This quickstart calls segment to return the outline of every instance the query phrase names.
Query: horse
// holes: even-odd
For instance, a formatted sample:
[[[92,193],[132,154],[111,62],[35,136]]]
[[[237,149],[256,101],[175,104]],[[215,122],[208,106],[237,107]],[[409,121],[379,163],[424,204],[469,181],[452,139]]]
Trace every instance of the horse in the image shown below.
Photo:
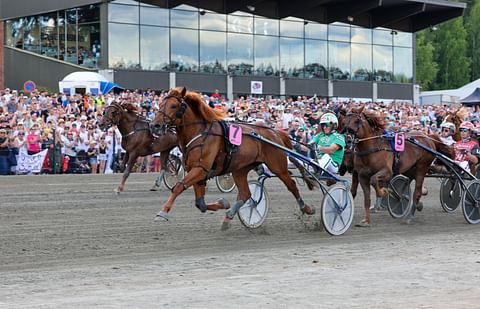
[[[160,138],[155,138],[152,133],[147,119],[137,114],[135,106],[128,102],[121,103],[114,102],[104,109],[103,115],[99,123],[100,129],[105,130],[114,125],[116,125],[122,135],[122,147],[127,151],[121,164],[124,168],[123,176],[120,184],[114,191],[118,194],[124,190],[125,183],[130,174],[135,162],[139,156],[145,156],[159,152],[161,153],[161,172],[151,190],[156,190],[159,186],[170,151],[178,145],[177,137],[174,133],[169,132]]]
[[[396,159],[390,145],[391,138],[384,134],[386,127],[385,119],[383,114],[373,111],[364,110],[364,105],[350,110],[343,120],[343,131],[354,136],[353,148],[354,152],[353,163],[353,168],[360,184],[364,193],[364,201],[365,217],[357,226],[370,226],[371,222],[370,211],[370,185],[374,186],[377,197],[382,198],[388,195],[387,185],[395,172],[416,180],[412,210],[405,222],[410,223],[413,218],[416,209],[420,210],[423,206],[420,200],[424,178],[431,164],[435,158],[434,155],[408,142],[405,142],[405,150],[398,154],[398,161],[395,165]],[[406,138],[414,138],[427,147],[453,158],[453,152],[451,148],[441,142],[436,134],[426,135],[420,132],[407,133]],[[356,189],[353,184],[351,194],[356,196]]]
[[[459,141],[461,138],[459,130],[459,128],[461,124],[466,118],[468,114],[468,110],[464,107],[462,107],[452,112],[448,112],[443,120],[445,122],[449,122],[454,124],[455,126],[455,131],[453,137],[454,141]]]
[[[208,210],[215,211],[222,209],[227,209],[221,229],[226,230],[230,227],[231,221],[240,208],[248,201],[252,202],[247,177],[248,172],[264,162],[270,171],[278,176],[295,198],[302,213],[309,215],[314,214],[315,210],[312,206],[306,204],[301,197],[295,182],[289,174],[286,154],[281,149],[260,141],[249,135],[254,132],[273,142],[293,150],[291,139],[285,132],[275,131],[268,127],[237,123],[229,130],[243,130],[241,144],[232,148],[229,142],[224,113],[208,106],[199,93],[187,91],[185,87],[178,87],[170,90],[160,104],[158,113],[151,124],[152,130],[155,134],[162,135],[170,129],[175,128],[177,133],[179,144],[183,152],[187,174],[184,179],[175,185],[170,196],[156,216],[154,220],[169,221],[168,215],[177,196],[192,185],[195,193],[195,206],[203,213]],[[228,201],[222,199],[214,203],[205,204],[205,184],[207,179],[231,172],[238,191],[237,200],[231,208]],[[308,187],[312,190],[315,185],[314,181],[306,175],[306,171],[297,160],[290,158],[292,162],[300,171]]]

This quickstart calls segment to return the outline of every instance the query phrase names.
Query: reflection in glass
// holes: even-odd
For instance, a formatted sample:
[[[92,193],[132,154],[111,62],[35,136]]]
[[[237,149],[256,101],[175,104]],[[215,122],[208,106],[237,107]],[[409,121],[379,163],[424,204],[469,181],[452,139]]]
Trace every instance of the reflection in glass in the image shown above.
[[[374,77],[375,81],[388,82],[392,81],[393,58],[392,60],[392,46],[385,46],[373,45],[373,63]]]
[[[394,42],[394,46],[409,47],[411,48],[413,43],[413,37],[412,33],[409,33],[397,31],[395,35],[393,37]]]
[[[100,57],[100,23],[93,23],[86,25],[80,25],[78,28],[78,64],[83,66],[90,67],[97,67],[98,61]]]
[[[266,35],[278,36],[279,34],[279,21],[277,20],[272,19],[260,18],[255,17],[254,21],[255,29],[255,34]]]
[[[391,46],[392,44],[392,36],[391,31],[387,30],[385,30],[373,29],[373,44],[387,45]]]
[[[195,7],[190,5],[185,4],[181,4],[179,5],[174,7],[174,9],[179,10],[198,11],[198,8]]]
[[[222,14],[219,14],[211,12],[205,12],[205,14],[204,15],[200,15],[200,29],[205,30],[209,30],[226,31],[226,15]]]
[[[330,24],[328,27],[328,40],[349,42],[350,40],[350,27],[348,26],[338,26]]]
[[[200,71],[207,73],[221,74],[226,73],[226,37],[225,33],[221,33],[212,31],[200,31]]]
[[[173,70],[183,72],[192,72],[198,70],[199,62],[199,43],[198,32],[197,30],[183,29],[171,29],[171,66]]]
[[[169,28],[157,27],[141,26],[140,31],[140,62],[142,70],[169,70]]]
[[[407,48],[395,47],[394,50],[394,81],[402,83],[409,83],[413,82],[413,52],[411,48]]]
[[[280,20],[280,36],[296,37],[300,38],[304,37],[304,25],[303,21],[296,21]]]
[[[25,19],[24,34],[24,49],[27,50],[32,51],[30,52],[40,53],[40,32],[39,21],[37,17],[30,16],[32,17],[26,17]]]
[[[77,58],[77,28],[75,24],[67,24],[66,27],[67,34],[66,37],[66,45],[65,50],[66,54],[65,57],[65,61],[75,64],[77,64],[78,59]]]
[[[109,46],[108,50],[109,58],[109,67],[115,68],[132,69],[139,69],[139,27],[134,25],[119,24],[113,23],[109,23],[109,29],[108,42]],[[128,41],[125,40],[125,34],[128,33]]]
[[[372,68],[372,52],[371,45],[367,44],[358,44],[352,43],[351,46],[351,68],[352,72],[351,77],[352,80],[363,81],[370,81],[373,79]]]
[[[118,22],[138,24],[139,20],[139,6],[120,5],[110,4],[108,6],[108,21],[113,22]]]
[[[58,39],[57,16],[57,12],[44,15],[39,17],[41,28],[41,54],[49,57],[58,58]]]
[[[198,15],[199,17],[198,11],[175,10],[171,10],[170,12],[171,16],[171,26],[174,27],[187,28],[194,29],[198,29]]]
[[[304,61],[304,46],[303,39],[286,38],[280,37],[280,64],[281,72],[282,76],[295,77],[304,77],[303,71]]]
[[[57,22],[58,26],[59,42],[59,52],[58,59],[64,61],[66,56],[66,31],[65,26],[66,28],[65,20],[66,22],[65,15],[65,11],[61,11],[59,12],[58,13],[58,17]]]
[[[328,61],[327,52],[327,41],[313,40],[305,40],[305,78],[318,78],[327,79],[327,65]]]
[[[227,60],[228,72],[232,74],[241,75],[252,75],[253,67],[253,35],[229,33],[227,35]]]
[[[356,27],[352,27],[351,30],[351,42],[356,43],[364,43],[371,44],[372,42],[372,31],[371,29]]]
[[[251,16],[228,15],[227,18],[228,31],[231,32],[243,33],[247,33],[249,34],[253,33],[253,17]]]
[[[255,74],[262,76],[279,76],[279,38],[270,36],[261,36],[259,35],[254,37],[255,43],[254,57],[255,69]]]
[[[113,1],[112,2],[112,3],[119,4],[137,5],[138,5],[138,1],[132,0],[115,0]]]
[[[165,26],[169,26],[169,10],[161,8],[153,7],[147,7],[141,6],[140,9],[140,23],[143,24],[148,25]]]
[[[331,79],[350,79],[350,44],[341,42],[329,42],[329,71]]]
[[[305,26],[305,38],[310,39],[319,39],[326,40],[327,38],[327,29],[328,29],[326,24],[321,24],[312,22],[308,22]]]
[[[100,9],[99,5],[88,5],[90,6],[85,6],[78,9],[78,22],[79,24],[84,23],[99,22],[100,20]]]
[[[23,49],[24,26],[25,20],[24,18],[18,18],[20,19],[15,19],[9,22],[7,22],[7,45]],[[9,26],[9,24],[11,28],[9,31]]]

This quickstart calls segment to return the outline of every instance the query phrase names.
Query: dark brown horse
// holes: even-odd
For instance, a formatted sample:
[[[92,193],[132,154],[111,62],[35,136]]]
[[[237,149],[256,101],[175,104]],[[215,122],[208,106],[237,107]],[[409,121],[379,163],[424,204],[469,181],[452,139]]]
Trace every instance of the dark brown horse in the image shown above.
[[[365,216],[360,225],[367,226],[371,225],[370,208],[370,185],[374,186],[377,197],[383,198],[388,194],[387,185],[393,175],[394,166],[394,154],[389,143],[389,139],[384,133],[386,126],[383,114],[373,111],[367,111],[362,107],[354,108],[343,118],[344,131],[348,134],[352,134],[355,138],[353,164],[353,168],[364,193],[364,200]],[[432,154],[406,141],[404,151],[399,153],[398,172],[416,181],[412,210],[408,222],[413,215],[416,208],[422,207],[420,200],[424,178],[434,158]],[[436,150],[452,158],[453,154],[452,149],[440,142],[439,137],[435,134],[427,135],[415,131],[407,134],[407,138],[412,137],[431,149]],[[352,184],[352,195],[356,195],[356,188]]]
[[[178,144],[176,135],[170,132],[164,135],[160,138],[155,138],[150,129],[149,123],[145,118],[138,115],[135,106],[129,102],[123,103],[115,102],[105,108],[99,126],[103,131],[115,124],[122,135],[122,146],[126,151],[122,164],[124,171],[120,185],[115,190],[118,194],[124,190],[125,183],[138,157],[150,155],[159,152],[161,153],[161,162],[162,170],[154,185],[154,189],[159,186],[160,180],[164,172],[165,164],[171,150]]]
[[[171,209],[177,196],[189,187],[193,185],[196,199],[195,204],[202,212],[209,210],[229,209],[229,203],[223,200],[213,203],[206,204],[204,200],[205,190],[205,183],[208,178],[231,172],[238,189],[237,201],[228,211],[222,225],[222,230],[228,228],[231,221],[241,206],[251,198],[247,177],[248,172],[260,164],[265,163],[270,170],[283,182],[294,196],[302,212],[308,214],[314,214],[314,208],[304,203],[294,181],[289,174],[288,170],[287,157],[283,151],[275,147],[257,140],[248,135],[251,131],[257,133],[273,142],[292,149],[292,144],[287,134],[266,127],[237,124],[243,129],[242,142],[234,152],[230,151],[222,124],[224,117],[222,113],[209,107],[198,93],[186,91],[185,87],[178,87],[171,90],[161,103],[159,109],[160,109],[152,123],[152,130],[157,134],[162,134],[171,127],[176,127],[179,143],[184,154],[186,169],[188,173],[183,180],[175,185],[170,196],[155,219],[168,220],[168,213]],[[291,160],[302,173],[304,179],[311,189],[313,185],[312,181],[306,176],[302,165],[295,160]]]

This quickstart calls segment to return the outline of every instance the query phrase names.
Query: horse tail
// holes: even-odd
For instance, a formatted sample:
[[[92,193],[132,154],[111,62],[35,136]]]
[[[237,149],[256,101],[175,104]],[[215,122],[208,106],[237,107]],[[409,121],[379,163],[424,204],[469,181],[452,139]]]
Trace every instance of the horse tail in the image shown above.
[[[314,188],[318,186],[316,182],[308,176],[308,174],[305,168],[297,159],[290,155],[289,159],[295,166],[299,171],[309,190],[313,190]],[[284,146],[288,148],[293,150],[292,140],[291,140],[289,135],[286,133],[282,131],[277,131],[279,136],[284,144]]]
[[[435,150],[436,150],[451,159],[455,158],[454,157],[454,151],[453,147],[447,145],[442,142],[437,134],[433,133],[432,133],[428,135],[433,142],[435,146]]]

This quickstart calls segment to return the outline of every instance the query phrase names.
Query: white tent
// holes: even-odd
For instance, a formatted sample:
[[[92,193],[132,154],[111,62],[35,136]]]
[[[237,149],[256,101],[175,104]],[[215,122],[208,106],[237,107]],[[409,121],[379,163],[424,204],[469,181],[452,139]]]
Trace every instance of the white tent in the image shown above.
[[[432,91],[427,91],[421,92],[420,96],[420,100],[421,104],[429,105],[432,104],[450,104],[455,103],[459,104],[461,99],[465,98],[471,94],[475,89],[480,88],[480,79],[478,79],[457,89],[442,90]]]
[[[110,91],[115,88],[124,89],[113,82],[109,82],[105,77],[98,73],[94,72],[74,72],[65,76],[63,80],[59,82],[59,91],[63,93],[70,94],[75,94],[77,93],[82,94],[89,93],[95,95],[100,93],[104,94]]]

